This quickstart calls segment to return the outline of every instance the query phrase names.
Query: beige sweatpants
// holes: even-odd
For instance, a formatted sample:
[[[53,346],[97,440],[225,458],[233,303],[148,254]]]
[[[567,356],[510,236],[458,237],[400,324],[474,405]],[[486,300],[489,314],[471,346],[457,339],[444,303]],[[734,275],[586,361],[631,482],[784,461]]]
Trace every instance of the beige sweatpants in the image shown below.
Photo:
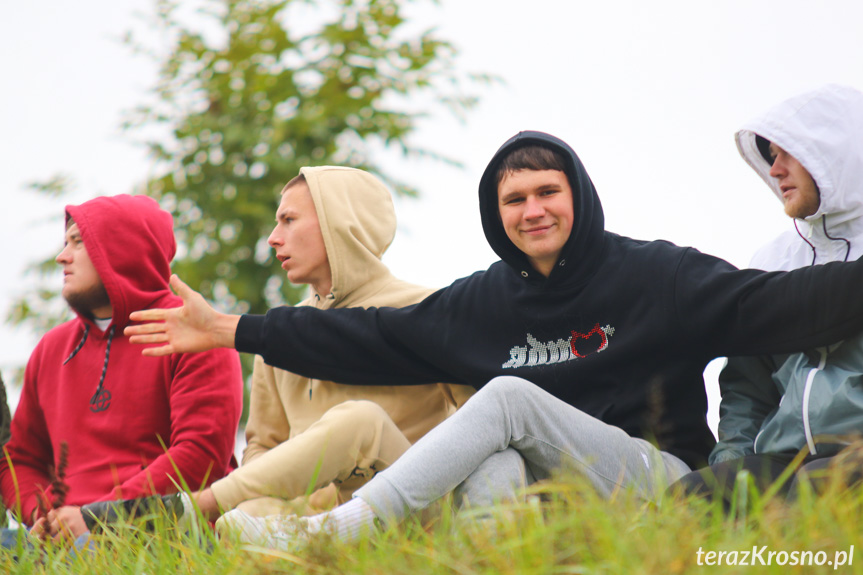
[[[273,514],[318,512],[349,500],[354,491],[366,483],[377,473],[390,465],[410,447],[409,442],[382,407],[371,401],[357,400],[342,403],[332,408],[304,432],[282,443],[246,464],[212,485],[213,494],[224,511],[238,507],[253,515],[260,516]]]

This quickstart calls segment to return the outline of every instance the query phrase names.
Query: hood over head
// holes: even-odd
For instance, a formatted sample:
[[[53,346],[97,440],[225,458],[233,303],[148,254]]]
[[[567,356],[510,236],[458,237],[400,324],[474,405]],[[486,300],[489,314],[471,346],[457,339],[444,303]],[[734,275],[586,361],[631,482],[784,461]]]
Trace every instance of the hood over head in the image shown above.
[[[172,215],[160,208],[155,200],[147,196],[117,195],[95,198],[77,206],[69,205],[65,207],[67,222],[70,217],[76,222],[88,254],[106,289],[112,308],[112,324],[118,328],[125,326],[132,311],[146,309],[159,299],[171,293],[168,284],[170,273],[170,263],[176,252]]]
[[[396,218],[391,194],[382,182],[370,173],[354,168],[331,166],[304,167],[299,171],[305,178],[315,206],[331,270],[333,300],[337,302],[374,279],[390,276],[389,269],[382,263],[381,258],[394,239],[396,228]]]
[[[574,208],[574,221],[570,237],[562,249],[556,266],[548,277],[548,281],[561,281],[565,278],[579,278],[594,268],[601,256],[604,237],[604,213],[596,190],[575,152],[563,141],[551,135],[536,131],[522,131],[505,142],[492,158],[482,176],[479,187],[479,198],[481,218],[485,235],[491,247],[499,257],[517,272],[527,279],[541,281],[546,279],[531,266],[527,256],[510,241],[503,227],[499,213],[496,173],[503,159],[516,149],[534,145],[549,148],[563,156],[566,168],[565,172],[572,189]]]
[[[759,149],[757,135],[776,144],[790,154],[809,172],[819,189],[821,202],[817,212],[805,219],[810,222],[828,214],[827,226],[833,226],[863,216],[863,118],[863,93],[849,87],[831,84],[793,97],[772,108],[764,114],[746,123],[735,136],[738,149],[743,158],[763,179],[782,202],[782,194],[777,180],[769,175],[771,167]]]

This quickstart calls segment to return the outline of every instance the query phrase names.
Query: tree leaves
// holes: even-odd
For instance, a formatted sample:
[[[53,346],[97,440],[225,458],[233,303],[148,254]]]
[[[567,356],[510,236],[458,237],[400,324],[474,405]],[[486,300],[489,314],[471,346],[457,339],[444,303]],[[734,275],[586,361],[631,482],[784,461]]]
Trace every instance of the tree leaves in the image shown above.
[[[462,82],[454,71],[455,48],[429,30],[415,38],[404,33],[403,0],[334,0],[317,3],[312,14],[307,3],[291,0],[215,0],[206,3],[206,15],[193,26],[177,15],[177,6],[164,1],[157,22],[161,36],[176,39],[161,63],[154,102],[136,109],[127,120],[127,128],[167,125],[172,137],[169,142],[151,141],[147,143],[163,171],[147,183],[147,191],[175,215],[179,250],[174,269],[223,310],[237,313],[260,312],[277,304],[297,302],[304,289],[288,285],[266,246],[281,187],[305,165],[343,164],[376,172],[398,192],[414,194],[415,189],[386,175],[368,151],[368,141],[378,141],[407,153],[442,157],[413,147],[408,139],[422,113],[408,110],[408,101],[421,92],[443,109],[464,111],[477,101],[457,91]],[[294,31],[293,18],[304,16]]]

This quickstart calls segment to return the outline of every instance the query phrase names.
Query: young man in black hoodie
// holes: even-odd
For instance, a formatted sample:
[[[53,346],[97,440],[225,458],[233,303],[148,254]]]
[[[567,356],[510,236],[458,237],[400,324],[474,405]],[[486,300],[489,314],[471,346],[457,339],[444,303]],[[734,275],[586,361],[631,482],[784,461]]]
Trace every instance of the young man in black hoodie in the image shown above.
[[[838,340],[863,328],[863,299],[856,294],[863,276],[863,263],[832,265],[783,273],[738,270],[725,261],[662,241],[638,241],[606,231],[598,194],[575,153],[561,140],[540,132],[522,132],[508,141],[494,156],[480,182],[481,217],[486,237],[502,260],[429,296],[424,302],[405,309],[334,310],[272,309],[264,316],[229,316],[217,313],[176,277],[172,283],[186,303],[179,310],[152,310],[133,314],[133,320],[158,322],[129,328],[134,342],[166,344],[144,350],[146,355],[198,351],[222,346],[262,355],[267,363],[299,373],[351,384],[415,384],[438,381],[468,384],[482,389],[461,410],[429,434],[332,514],[307,519],[306,528],[314,532],[325,520],[337,537],[352,538],[377,517],[389,523],[421,508],[466,481],[474,483],[489,458],[516,451],[526,462],[528,479],[543,479],[555,469],[571,466],[587,476],[603,494],[623,485],[651,495],[705,459],[714,442],[706,423],[706,396],[701,372],[716,356],[789,352]],[[268,519],[254,521],[227,515],[222,519],[239,528],[247,539],[283,547],[291,544],[291,522]]]

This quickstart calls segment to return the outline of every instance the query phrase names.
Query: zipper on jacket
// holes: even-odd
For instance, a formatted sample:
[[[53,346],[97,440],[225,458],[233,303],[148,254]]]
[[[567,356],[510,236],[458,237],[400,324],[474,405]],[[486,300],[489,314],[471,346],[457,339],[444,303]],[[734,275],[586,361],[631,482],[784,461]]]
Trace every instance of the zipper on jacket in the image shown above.
[[[817,349],[821,355],[818,367],[810,370],[808,374],[804,390],[802,405],[802,415],[805,435],[808,447],[811,454],[816,454],[816,448],[812,434],[809,417],[809,401],[813,380],[818,371],[823,370],[826,364],[827,356],[827,349],[822,347]]]

